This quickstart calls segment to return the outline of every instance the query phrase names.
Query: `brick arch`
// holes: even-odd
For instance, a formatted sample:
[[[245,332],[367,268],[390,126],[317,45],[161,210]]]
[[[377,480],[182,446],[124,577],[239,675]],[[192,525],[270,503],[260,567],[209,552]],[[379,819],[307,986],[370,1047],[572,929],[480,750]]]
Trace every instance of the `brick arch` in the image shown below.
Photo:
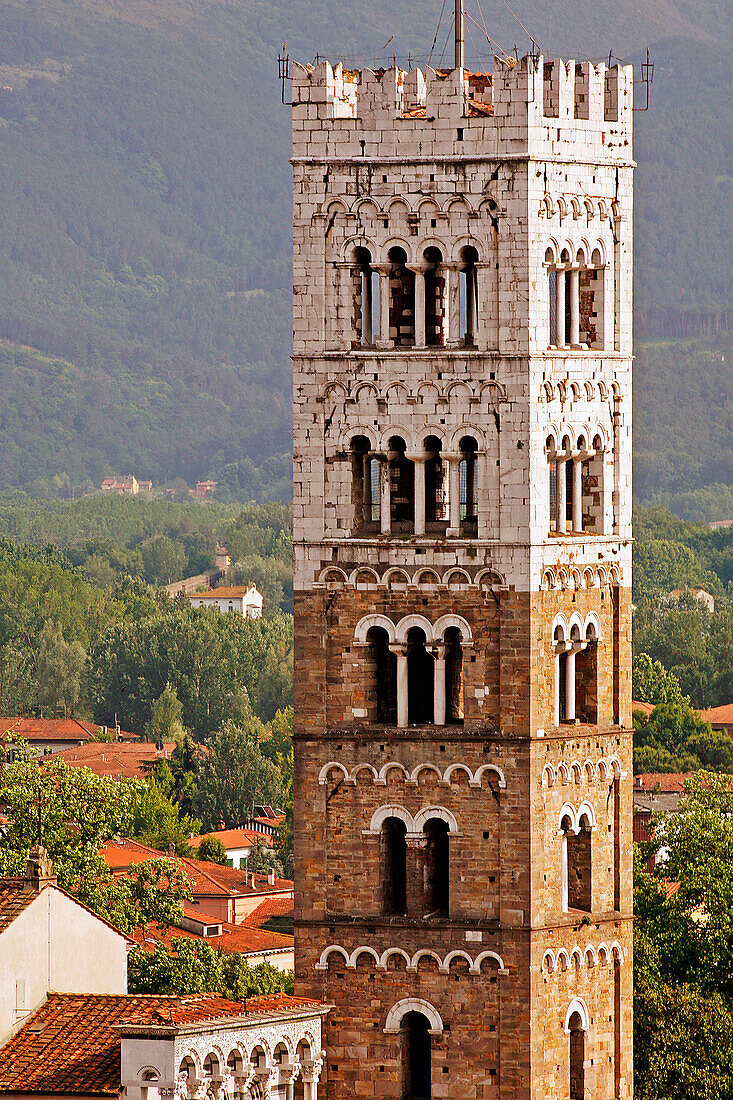
[[[343,780],[348,780],[348,772],[345,766],[338,761],[332,760],[323,765],[319,773],[318,780],[319,785],[324,785],[327,781],[330,771],[335,768],[339,769],[341,771]]]
[[[442,778],[442,782],[447,785],[451,782],[454,775],[460,772],[465,774],[468,778],[470,784],[474,783],[474,774],[468,766],[462,763],[458,762],[450,765],[446,768]]]
[[[379,967],[380,961],[380,957],[376,951],[370,946],[363,945],[354,949],[351,954],[346,968],[352,969],[356,969],[357,963],[360,956],[366,955],[372,958],[376,966]]]
[[[355,784],[357,781],[359,775],[362,771],[366,771],[371,775],[373,780],[377,782],[378,776],[376,768],[371,763],[363,762],[354,765],[351,770],[348,777],[348,782]]]
[[[336,954],[340,955],[346,965],[348,966],[350,959],[348,952],[339,945],[333,944],[323,949],[319,961],[315,966],[315,970],[328,970],[328,960],[332,954]]]
[[[393,956],[397,956],[404,959],[408,968],[411,966],[411,957],[403,948],[395,947],[385,949],[381,956],[379,965],[380,969],[386,969],[389,958]]]
[[[406,768],[401,762],[392,760],[381,766],[377,777],[376,769],[374,769],[375,780],[380,783],[386,783],[387,777],[390,771],[399,770],[407,781],[410,777]]]
[[[438,970],[442,972],[444,969],[444,965],[438,953],[432,949],[422,948],[415,952],[411,960],[410,969],[417,972],[421,960],[426,958],[434,960],[438,966]]]
[[[439,781],[445,778],[444,777],[435,763],[423,762],[415,766],[411,773],[410,778],[413,783],[417,783],[420,775],[425,772],[430,772],[436,775]],[[455,765],[459,767],[462,765]]]
[[[474,965],[474,961],[470,955],[464,950],[456,949],[449,952],[444,959],[441,969],[445,972],[449,972],[451,964],[455,959],[463,959],[468,963],[469,971],[473,969]]]
[[[487,763],[480,766],[475,773],[473,783],[479,786],[485,773],[491,772],[497,775],[498,781],[499,789],[506,789],[507,784],[503,770],[497,765]]]
[[[549,973],[553,973],[557,967],[557,963],[554,952],[551,949],[547,949],[544,954],[541,965],[541,970],[545,970]]]
[[[396,639],[396,630],[393,621],[384,615],[378,614],[371,614],[363,617],[358,623],[355,630],[354,639],[356,643],[366,644],[368,631],[373,627],[378,627],[384,629],[387,633],[390,642],[394,643]]]
[[[499,974],[506,974],[507,972],[503,959],[499,954],[491,950],[485,950],[478,955],[474,961],[472,969],[474,973],[479,973],[483,962],[487,960],[491,960],[497,963]]]
[[[418,833],[422,831],[426,823],[432,819],[438,819],[443,821],[448,825],[450,833],[458,833],[457,821],[451,811],[443,807],[437,806],[429,806],[421,809],[415,816],[412,831]]]
[[[437,639],[441,638],[447,629],[454,628],[458,629],[464,640],[468,641],[472,640],[472,634],[470,625],[465,618],[454,613],[450,613],[440,617],[433,626],[433,636]],[[470,578],[466,572],[461,570],[468,579],[470,584]]]
[[[389,639],[404,643],[406,641],[408,632],[411,628],[416,627],[422,629],[425,634],[427,645],[433,641],[433,628],[428,619],[423,616],[415,614],[411,614],[403,617],[397,624],[395,631],[395,638]]]
[[[373,813],[368,831],[372,833],[379,833],[385,820],[395,817],[402,821],[405,825],[408,833],[412,833],[416,832],[414,820],[410,812],[403,807],[396,804],[386,804],[377,808]]]

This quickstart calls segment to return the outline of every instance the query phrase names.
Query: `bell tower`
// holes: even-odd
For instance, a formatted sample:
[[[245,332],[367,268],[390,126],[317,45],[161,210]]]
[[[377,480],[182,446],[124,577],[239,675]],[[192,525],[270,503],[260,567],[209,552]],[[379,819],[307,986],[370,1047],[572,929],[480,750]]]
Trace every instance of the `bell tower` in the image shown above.
[[[454,70],[363,70],[295,65],[293,76],[294,267],[296,991],[333,1005],[325,1026],[324,1086],[330,1100],[369,1096],[403,1100],[628,1100],[632,1095],[632,853],[630,667],[631,499],[632,77],[630,68],[529,57],[488,74]]]

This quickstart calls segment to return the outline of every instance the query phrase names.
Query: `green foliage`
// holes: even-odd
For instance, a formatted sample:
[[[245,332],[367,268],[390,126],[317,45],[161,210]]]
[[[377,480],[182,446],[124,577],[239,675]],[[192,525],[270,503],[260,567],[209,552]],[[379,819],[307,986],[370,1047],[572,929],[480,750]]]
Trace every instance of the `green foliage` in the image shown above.
[[[277,805],[283,800],[281,777],[277,766],[264,756],[259,739],[264,732],[257,720],[251,720],[245,727],[228,721],[206,741],[206,752],[200,756],[193,801],[206,831],[238,826],[251,815],[253,803]]]
[[[196,857],[200,860],[206,861],[221,865],[226,865],[227,861],[227,854],[223,843],[217,836],[208,835],[203,837],[198,847]]]
[[[145,728],[148,740],[155,744],[172,743],[180,744],[184,739],[187,732],[181,721],[183,709],[175,690],[169,683],[165,688],[154,704],[152,715]]]
[[[39,643],[36,671],[37,696],[40,706],[55,709],[63,709],[65,716],[74,711],[79,699],[81,688],[81,679],[86,660],[86,654],[82,645],[76,640],[68,642],[64,639],[63,632],[60,624],[47,621],[42,630]]]
[[[205,942],[174,936],[170,949],[158,942],[151,952],[135,946],[129,955],[129,992],[136,994],[178,995],[214,992],[234,1000],[280,992],[293,994],[293,972],[282,972],[265,962],[249,968],[244,957],[238,954],[227,954]]]
[[[190,836],[199,834],[200,826],[199,821],[181,812],[180,806],[165,793],[155,776],[151,775],[143,789],[138,792],[133,809],[131,829],[133,836],[144,844],[168,853],[172,847],[178,856],[191,855]]]
[[[636,774],[659,772],[683,773],[705,768],[733,771],[733,742],[727,735],[715,732],[686,702],[660,704],[647,716],[638,711],[634,715],[634,770]]]
[[[12,824],[0,835],[0,874],[23,875],[31,848],[39,839],[52,860],[60,886],[126,933],[155,920],[163,928],[181,917],[181,902],[191,896],[186,877],[168,859],[152,860],[135,866],[125,878],[113,879],[99,850],[112,836],[128,833],[143,786],[138,779],[118,781],[95,775],[87,768],[69,769],[63,761],[52,760],[44,765],[27,757],[21,744],[18,748],[19,758],[0,773],[0,805]]]
[[[633,622],[633,651],[647,653],[653,661],[658,661],[678,679],[683,694],[691,700],[693,705],[701,709],[726,704],[733,696],[733,606],[723,602],[712,615],[704,606],[690,598],[681,598],[679,602],[667,607],[637,608]]]
[[[656,705],[664,703],[679,703],[688,702],[682,695],[679,682],[673,674],[668,672],[658,660],[653,660],[646,652],[634,653],[632,665],[632,676],[633,680],[632,697],[635,701]]]
[[[158,615],[139,621],[111,626],[91,652],[90,693],[98,722],[110,725],[115,713],[123,713],[133,729],[142,729],[152,711],[155,702],[169,683],[175,690],[182,705],[182,721],[199,740],[231,718],[239,720],[249,713],[248,699],[264,695],[264,704],[271,708],[271,697],[281,706],[292,691],[292,681],[277,680],[269,696],[264,693],[262,674],[271,648],[277,644],[289,650],[292,646],[292,619],[280,615],[270,620],[246,619],[236,615],[221,615],[180,605],[168,605]]]
[[[265,875],[272,869],[277,877],[284,878],[284,869],[278,852],[261,839],[257,839],[251,849],[247,862],[247,871]]]

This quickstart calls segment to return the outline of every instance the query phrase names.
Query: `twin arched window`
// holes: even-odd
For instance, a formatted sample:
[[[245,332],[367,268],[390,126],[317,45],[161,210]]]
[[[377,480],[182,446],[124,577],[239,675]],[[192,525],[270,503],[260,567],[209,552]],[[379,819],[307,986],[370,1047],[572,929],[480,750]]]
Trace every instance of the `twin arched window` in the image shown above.
[[[355,534],[379,533],[393,535],[458,535],[469,538],[478,536],[478,445],[475,438],[468,436],[461,438],[456,452],[446,451],[440,439],[433,435],[427,436],[417,452],[408,452],[405,439],[397,434],[389,438],[385,452],[374,452],[366,436],[358,435],[351,442],[352,470],[352,495]]]
[[[460,346],[473,347],[477,339],[479,318],[478,281],[478,252],[472,245],[462,247],[457,262],[448,264],[438,246],[426,246],[417,262],[410,263],[404,247],[396,245],[388,249],[385,263],[376,263],[370,250],[362,245],[353,249],[350,263],[353,312],[351,344],[354,348],[375,346],[396,348]]]
[[[405,823],[399,817],[387,817],[382,824],[380,836],[380,877],[381,907],[383,915],[431,917],[447,917],[449,913],[449,825],[440,818],[429,818],[423,825],[423,841],[419,847],[407,848],[407,831]],[[408,868],[409,857],[416,865]],[[413,886],[408,890],[408,880]]]

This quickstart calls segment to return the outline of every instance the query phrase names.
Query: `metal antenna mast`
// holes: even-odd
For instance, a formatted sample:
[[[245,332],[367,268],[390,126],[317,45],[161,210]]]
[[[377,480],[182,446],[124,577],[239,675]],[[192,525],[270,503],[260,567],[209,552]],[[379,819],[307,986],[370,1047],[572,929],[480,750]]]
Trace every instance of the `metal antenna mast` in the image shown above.
[[[455,68],[462,69],[465,67],[465,11],[464,6],[465,0],[455,0]]]

